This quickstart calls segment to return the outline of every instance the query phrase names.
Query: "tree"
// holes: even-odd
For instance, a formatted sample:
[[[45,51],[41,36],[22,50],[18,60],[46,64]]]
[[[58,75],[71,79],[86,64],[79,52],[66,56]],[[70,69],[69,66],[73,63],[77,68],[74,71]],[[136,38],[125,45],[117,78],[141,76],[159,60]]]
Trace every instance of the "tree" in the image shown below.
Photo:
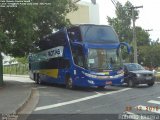
[[[128,41],[126,42],[131,42],[132,38],[131,20],[133,19],[131,19],[132,13],[131,8],[133,5],[128,1],[127,1],[124,6],[121,3],[117,2],[116,7],[117,5],[116,9],[117,8],[115,12],[116,13],[116,17],[114,18],[107,17],[107,19],[110,25],[113,26],[113,27],[116,31],[118,35],[121,42],[126,41],[124,42]],[[138,11],[135,11],[135,16],[137,19],[138,13]]]
[[[143,63],[144,67],[145,66],[151,67],[160,66],[160,54],[159,56],[160,50],[160,44],[158,45],[143,46],[139,47],[139,63]]]
[[[127,62],[131,62],[131,61],[133,58],[133,50],[134,52],[132,45],[132,41],[133,37],[132,32],[132,12],[131,7],[133,7],[133,5],[128,1],[127,1],[124,6],[121,3],[117,2],[116,7],[116,12],[115,10],[116,16],[117,17],[113,18],[107,17],[108,22],[112,27],[113,25],[113,27],[117,33],[120,40],[120,42],[127,42],[131,45],[132,53],[129,57],[122,49],[123,55],[122,53],[123,57],[123,58],[128,59]],[[149,45],[150,41],[148,32],[143,29],[140,27],[136,27],[136,31],[137,43],[138,47],[144,45]],[[136,19],[138,19],[138,11],[136,10],[134,11],[135,15],[134,13]]]
[[[150,36],[148,32],[147,32],[143,29],[140,27],[136,27],[136,31],[137,41],[137,46],[141,46],[150,45],[151,38],[150,40],[149,36]]]
[[[76,8],[73,3],[69,0],[47,0],[52,3],[51,6],[19,6],[16,8],[1,8],[1,16],[4,20],[1,24],[3,27],[3,32],[7,32],[6,34],[10,41],[8,42],[12,44],[10,48],[6,50],[8,54],[15,56],[24,56],[35,49],[35,46],[33,46],[33,43],[35,43],[41,38],[45,35],[51,33],[53,29],[58,29],[62,27],[63,26],[69,25],[70,23],[68,19],[66,19],[66,14],[74,10],[76,10]]]
[[[32,51],[36,50],[37,46],[34,44],[39,41],[41,37],[52,32],[53,29],[58,29],[62,27],[63,26],[69,25],[70,23],[68,19],[66,19],[66,14],[77,9],[77,7],[69,0],[31,0],[34,2],[49,2],[52,4],[49,6],[23,6],[19,5],[18,7],[14,8],[10,8],[6,7],[4,8],[0,8],[0,53],[3,52],[12,56],[17,57],[21,57],[26,56]],[[2,65],[2,61],[0,64]],[[2,75],[2,71],[0,74]]]

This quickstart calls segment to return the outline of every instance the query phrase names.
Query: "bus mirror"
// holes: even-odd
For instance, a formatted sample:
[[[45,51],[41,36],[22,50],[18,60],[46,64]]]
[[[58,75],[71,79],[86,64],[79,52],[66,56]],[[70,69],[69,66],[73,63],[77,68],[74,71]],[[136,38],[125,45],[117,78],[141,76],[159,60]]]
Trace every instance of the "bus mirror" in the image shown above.
[[[117,55],[119,56],[120,47],[122,49],[124,49],[125,46],[127,49],[127,53],[130,54],[131,52],[131,48],[127,43],[123,42],[122,42],[118,45],[117,50]]]

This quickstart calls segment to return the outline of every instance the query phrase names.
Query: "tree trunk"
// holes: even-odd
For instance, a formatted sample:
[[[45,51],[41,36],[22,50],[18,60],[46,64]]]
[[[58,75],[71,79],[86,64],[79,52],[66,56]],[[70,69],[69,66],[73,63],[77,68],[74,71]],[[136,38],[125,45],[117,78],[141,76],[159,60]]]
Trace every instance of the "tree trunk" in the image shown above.
[[[0,86],[4,85],[3,84],[3,68],[2,55],[0,51]]]

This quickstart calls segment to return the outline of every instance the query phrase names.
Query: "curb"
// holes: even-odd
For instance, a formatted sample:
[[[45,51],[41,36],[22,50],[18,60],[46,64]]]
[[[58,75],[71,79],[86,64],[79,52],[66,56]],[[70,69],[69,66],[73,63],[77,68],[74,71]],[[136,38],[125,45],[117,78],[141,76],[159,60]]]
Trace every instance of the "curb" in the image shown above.
[[[17,114],[19,114],[24,108],[31,99],[36,91],[37,89],[36,88],[32,88],[30,92],[30,93],[26,99],[24,103],[21,104],[17,110],[16,109],[14,113]]]

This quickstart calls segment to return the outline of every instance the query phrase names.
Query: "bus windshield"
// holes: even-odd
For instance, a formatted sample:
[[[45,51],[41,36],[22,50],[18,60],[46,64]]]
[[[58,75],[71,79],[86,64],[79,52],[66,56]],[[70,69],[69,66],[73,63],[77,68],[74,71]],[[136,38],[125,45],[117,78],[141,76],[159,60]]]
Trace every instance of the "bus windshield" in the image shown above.
[[[116,34],[112,28],[113,27],[107,26],[102,26],[90,25],[86,26],[88,25],[83,25],[82,27],[81,25],[81,30],[82,38],[84,42],[97,43],[115,43],[119,42],[118,38]]]
[[[93,69],[102,70],[118,70],[122,64],[121,65],[121,61],[120,57],[117,56],[116,49],[89,49],[89,51],[87,61],[87,65],[88,69],[95,70]]]

